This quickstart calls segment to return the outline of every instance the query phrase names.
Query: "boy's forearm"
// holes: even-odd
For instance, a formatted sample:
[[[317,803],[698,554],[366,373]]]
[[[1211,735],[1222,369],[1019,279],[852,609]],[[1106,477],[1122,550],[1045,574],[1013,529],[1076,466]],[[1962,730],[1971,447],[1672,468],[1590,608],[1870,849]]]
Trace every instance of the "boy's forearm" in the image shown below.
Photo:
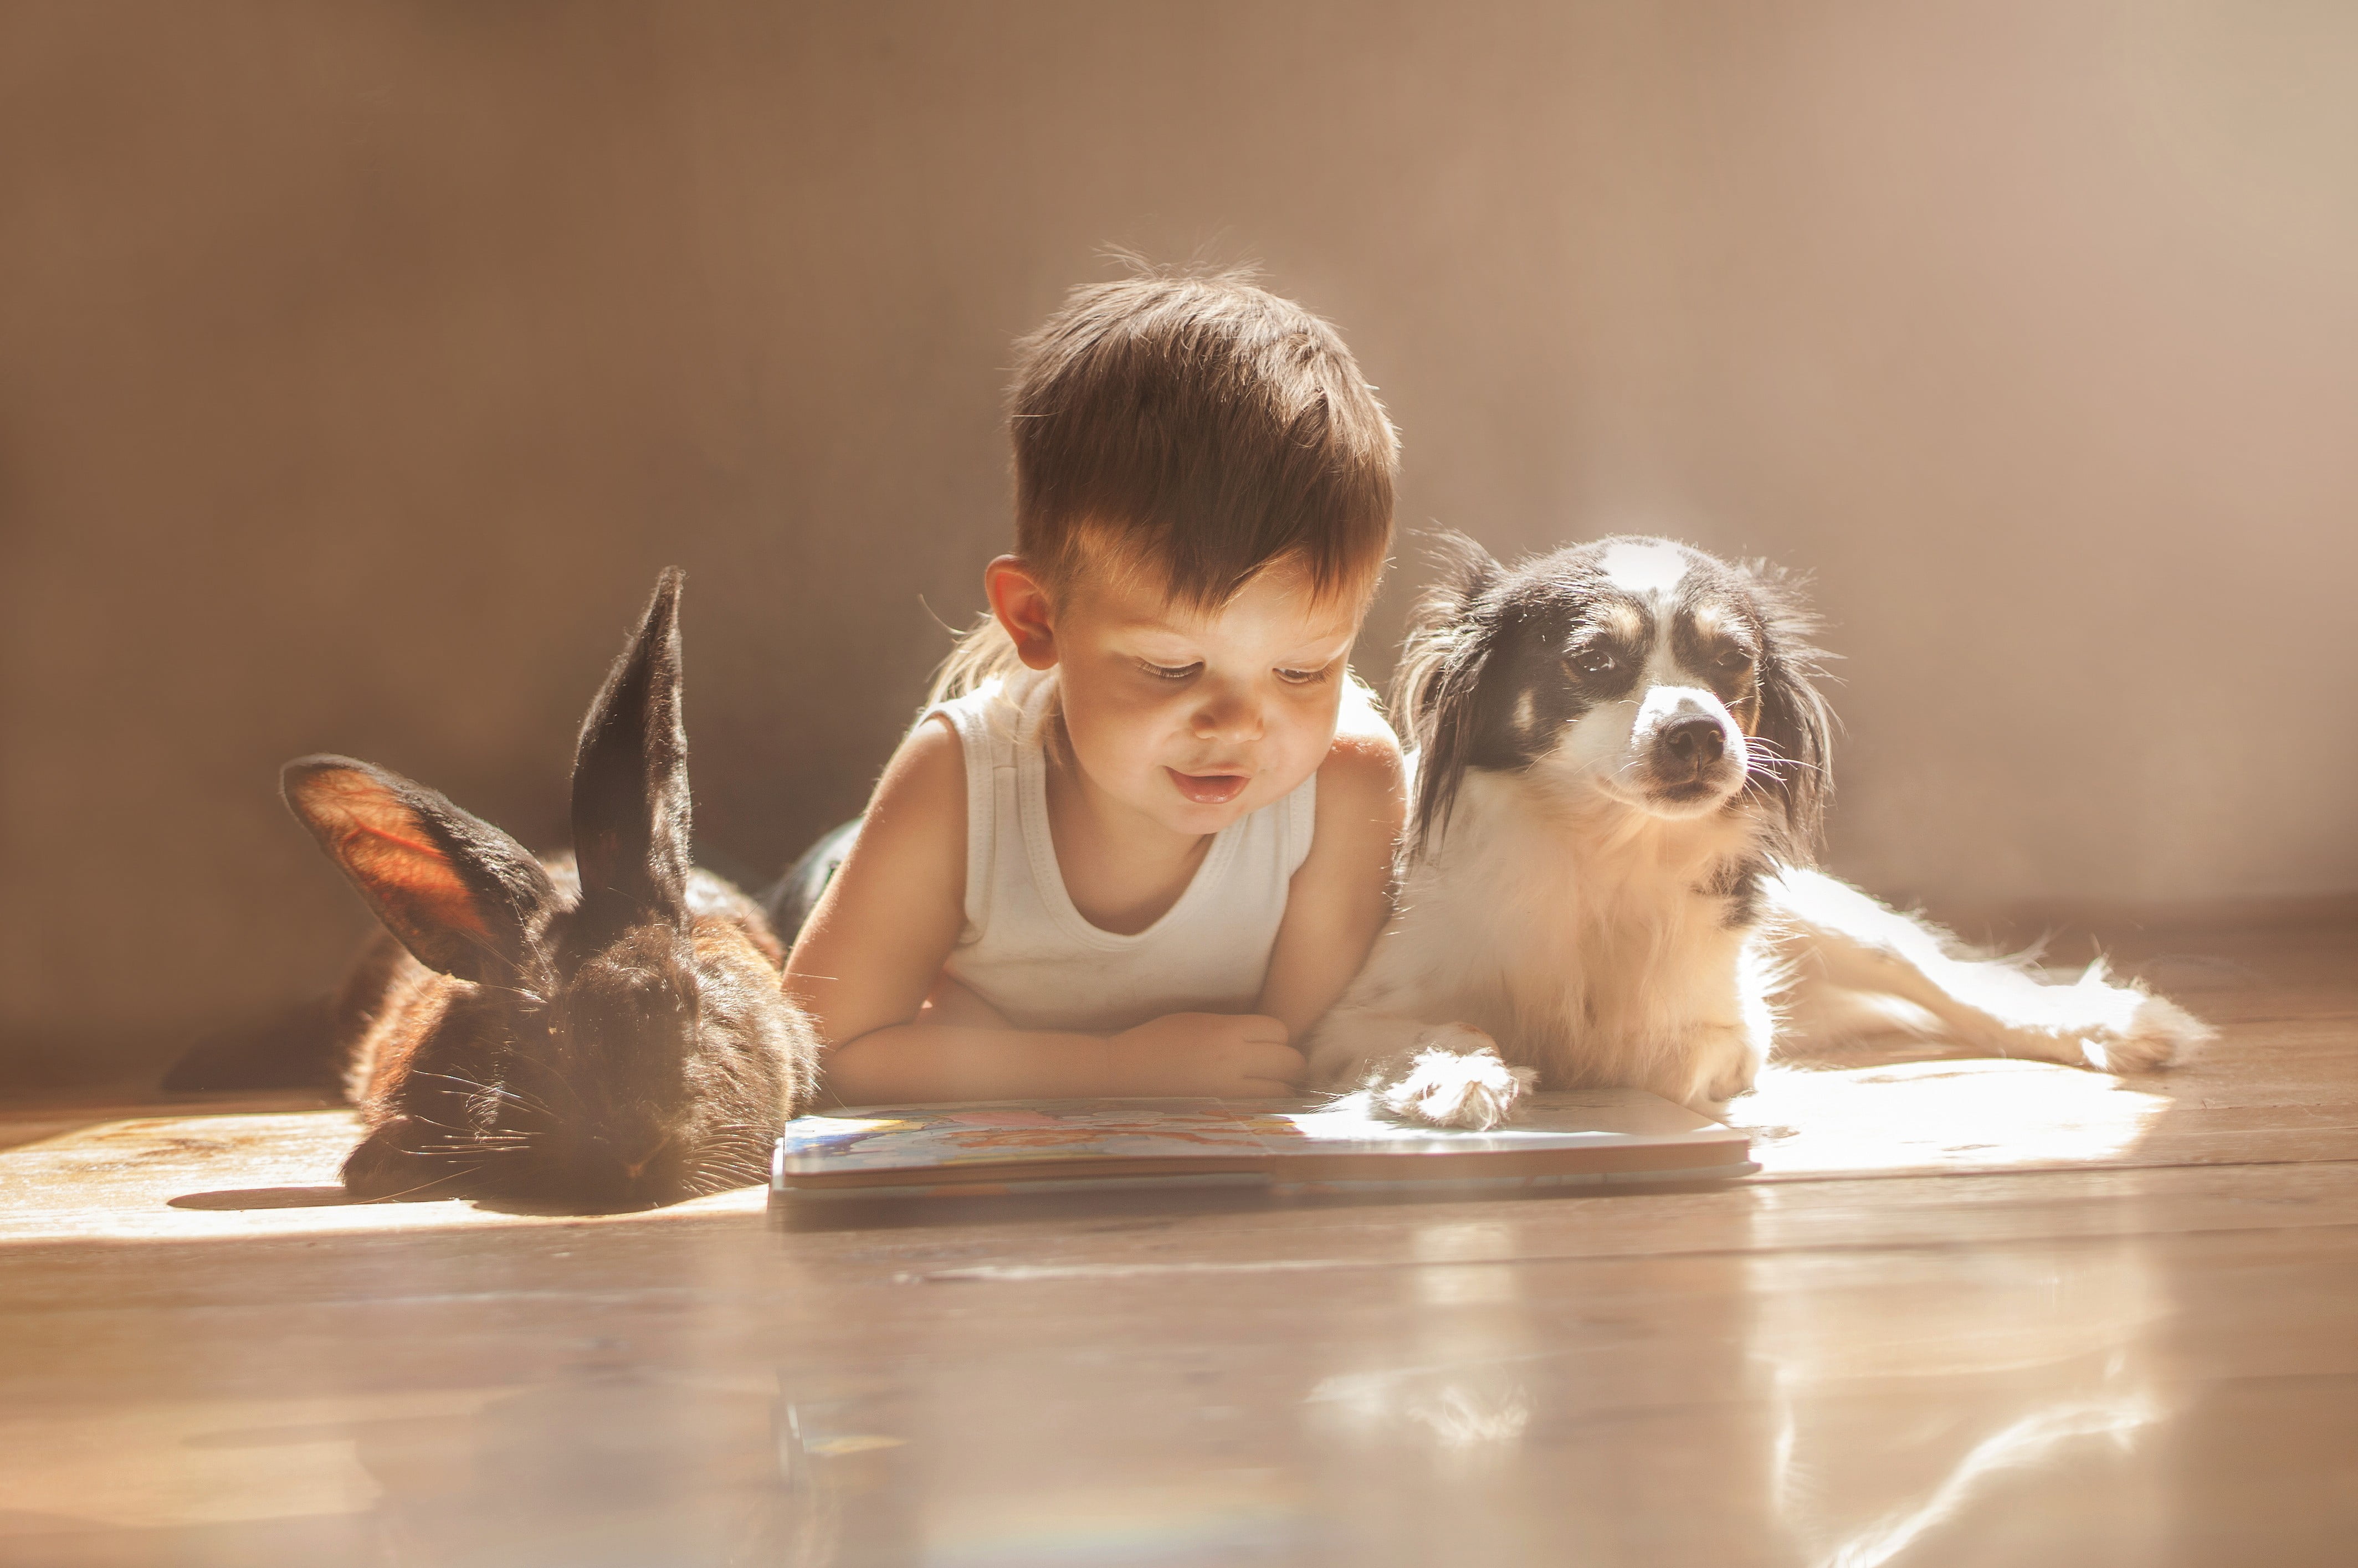
[[[830,1099],[847,1105],[1015,1099],[1088,1098],[1118,1092],[1109,1042],[1101,1036],[1073,1033],[935,1025],[900,1025],[879,1028],[828,1051],[823,1060],[823,1090]]]

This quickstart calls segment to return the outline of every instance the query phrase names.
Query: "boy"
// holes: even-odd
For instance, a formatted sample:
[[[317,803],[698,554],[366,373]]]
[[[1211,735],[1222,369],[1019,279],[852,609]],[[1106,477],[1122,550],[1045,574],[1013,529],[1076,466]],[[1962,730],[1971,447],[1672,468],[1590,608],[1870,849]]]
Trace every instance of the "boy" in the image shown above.
[[[1400,747],[1347,666],[1389,548],[1397,436],[1333,328],[1238,276],[1144,275],[1082,290],[1020,348],[1010,414],[1016,478],[1017,549],[986,569],[990,615],[951,656],[929,707],[884,769],[854,847],[795,943],[785,983],[821,1029],[827,1089],[843,1104],[1038,1097],[1282,1094],[1302,1077],[1303,1059],[1291,1046],[1352,979],[1385,918],[1390,859],[1404,811]]]

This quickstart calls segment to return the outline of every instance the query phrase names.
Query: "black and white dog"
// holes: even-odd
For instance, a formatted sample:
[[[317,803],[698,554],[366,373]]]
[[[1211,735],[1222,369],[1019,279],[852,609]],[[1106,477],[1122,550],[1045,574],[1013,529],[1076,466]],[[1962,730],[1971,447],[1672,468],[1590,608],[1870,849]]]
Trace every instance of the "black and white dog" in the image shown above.
[[[2178,1060],[2212,1032],[2169,1001],[2104,979],[2101,961],[2072,984],[2049,984],[2016,963],[1965,955],[1947,934],[1811,868],[1829,788],[1829,721],[1809,618],[1781,572],[1734,565],[1666,540],[1620,536],[1503,565],[1466,539],[1447,541],[1450,569],[1413,612],[1392,703],[1417,745],[1415,800],[1392,917],[1358,978],[1307,1039],[1313,1080],[1367,1087],[1390,1113],[1446,1125],[1493,1126],[1527,1088],[1637,1087],[1708,1111],[1749,1088],[1772,1047],[1815,1047],[1900,1026],[1988,1055],[2027,1057],[2123,1072]]]

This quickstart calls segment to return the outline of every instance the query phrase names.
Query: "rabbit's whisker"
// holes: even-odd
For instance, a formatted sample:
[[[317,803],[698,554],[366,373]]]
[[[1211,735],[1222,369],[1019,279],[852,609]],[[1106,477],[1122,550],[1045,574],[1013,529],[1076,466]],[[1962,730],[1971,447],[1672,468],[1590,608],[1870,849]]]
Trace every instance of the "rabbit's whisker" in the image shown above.
[[[475,1174],[472,1165],[462,1165],[410,1187],[384,1195],[375,1201],[395,1201],[408,1198],[439,1186]]]
[[[463,1138],[471,1138],[475,1134],[472,1127],[455,1125],[434,1119],[416,1110],[412,1109],[405,1112],[410,1119],[435,1129]]]
[[[554,1082],[572,1103],[574,1109],[586,1114],[588,1108],[565,1075],[548,1065],[519,1057],[514,1064],[519,1068],[528,1068],[547,1081]],[[556,1116],[556,1112],[552,1110],[549,1114]]]
[[[524,1109],[555,1119],[557,1113],[542,1101],[505,1087],[447,1073],[427,1073],[413,1072],[412,1077],[435,1079],[465,1088],[471,1098],[486,1095],[506,1100]]]

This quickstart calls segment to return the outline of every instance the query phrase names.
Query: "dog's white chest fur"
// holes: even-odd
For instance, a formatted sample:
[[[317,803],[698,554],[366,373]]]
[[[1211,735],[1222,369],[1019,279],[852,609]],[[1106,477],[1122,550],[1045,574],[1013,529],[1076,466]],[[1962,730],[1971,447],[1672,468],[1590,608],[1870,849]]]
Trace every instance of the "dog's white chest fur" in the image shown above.
[[[1764,955],[1747,926],[1731,925],[1726,872],[1756,851],[1757,824],[1737,814],[1668,822],[1603,801],[1567,802],[1522,775],[1470,774],[1446,836],[1409,868],[1396,913],[1356,984],[1314,1038],[1314,1058],[1386,1056],[1416,1044],[1383,1021],[1403,1015],[1470,1024],[1494,1037],[1509,1061],[1531,1065],[1551,1087],[1635,1085],[1682,1102],[1723,1099],[1747,1087],[1768,1042]]]

